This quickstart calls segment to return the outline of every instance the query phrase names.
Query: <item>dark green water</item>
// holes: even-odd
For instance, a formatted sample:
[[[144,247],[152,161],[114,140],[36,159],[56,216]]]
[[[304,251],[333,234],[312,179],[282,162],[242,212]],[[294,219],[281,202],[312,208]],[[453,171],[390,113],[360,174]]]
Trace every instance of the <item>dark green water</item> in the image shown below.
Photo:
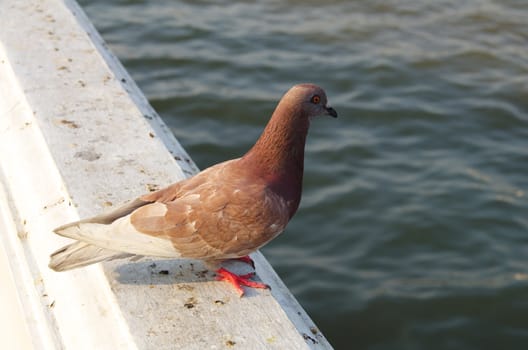
[[[200,168],[243,154],[259,135],[280,96],[295,82],[315,82],[324,87],[341,118],[314,120],[308,141],[303,201],[300,210],[284,234],[262,250],[332,344],[339,349],[528,349],[528,2],[517,0],[417,1],[235,1],[82,1],[87,14]]]

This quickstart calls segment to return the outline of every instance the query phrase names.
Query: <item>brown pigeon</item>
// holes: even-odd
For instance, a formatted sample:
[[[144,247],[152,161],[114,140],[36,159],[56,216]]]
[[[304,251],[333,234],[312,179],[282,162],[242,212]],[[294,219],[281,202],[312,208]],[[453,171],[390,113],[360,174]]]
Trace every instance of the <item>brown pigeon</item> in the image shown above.
[[[217,266],[225,259],[241,259],[251,263],[248,254],[260,248],[281,233],[297,210],[301,198],[305,142],[311,119],[321,115],[337,117],[336,111],[327,105],[327,98],[323,89],[313,84],[301,84],[293,87],[283,96],[265,129],[253,147],[242,157],[217,164],[206,169],[192,177],[155,192],[144,195],[112,212],[59,227],[53,232],[79,241],[59,249],[51,255],[50,268],[59,272],[106,260],[134,256],[153,256],[167,258],[198,259]],[[248,280],[253,274],[239,276],[223,268],[216,270],[217,279],[231,282],[242,296],[242,285],[257,288],[267,288],[265,284]]]

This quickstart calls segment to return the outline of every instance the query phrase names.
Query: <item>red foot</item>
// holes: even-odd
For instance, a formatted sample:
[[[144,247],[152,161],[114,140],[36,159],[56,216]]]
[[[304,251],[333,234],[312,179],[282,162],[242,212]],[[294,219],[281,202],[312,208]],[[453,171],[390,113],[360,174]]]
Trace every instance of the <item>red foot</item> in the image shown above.
[[[236,260],[237,260],[245,263],[249,265],[254,269],[255,269],[255,264],[253,260],[253,259],[250,258],[249,255],[238,258],[233,259]]]
[[[254,288],[270,289],[270,287],[266,284],[249,280],[256,273],[250,273],[242,275],[237,275],[231,272],[224,268],[221,268],[216,271],[216,279],[226,281],[230,283],[234,286],[238,293],[241,298],[244,294],[244,290],[242,287],[242,285],[249,287]]]

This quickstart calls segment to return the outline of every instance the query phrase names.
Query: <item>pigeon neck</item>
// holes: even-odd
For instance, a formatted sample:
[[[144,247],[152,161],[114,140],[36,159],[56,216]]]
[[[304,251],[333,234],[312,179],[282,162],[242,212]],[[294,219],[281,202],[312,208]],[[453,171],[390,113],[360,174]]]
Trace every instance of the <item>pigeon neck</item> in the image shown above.
[[[244,166],[254,170],[258,176],[265,179],[268,183],[268,187],[286,199],[290,209],[290,217],[294,214],[299,204],[302,190],[302,182],[304,163],[304,151],[306,138],[309,126],[309,119],[298,110],[285,107],[279,104],[262,134],[255,144],[242,159]]]

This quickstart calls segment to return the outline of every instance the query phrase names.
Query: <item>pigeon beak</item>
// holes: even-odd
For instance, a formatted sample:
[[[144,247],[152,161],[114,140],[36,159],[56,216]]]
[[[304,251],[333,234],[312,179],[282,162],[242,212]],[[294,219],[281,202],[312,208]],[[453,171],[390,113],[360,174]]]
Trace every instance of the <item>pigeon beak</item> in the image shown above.
[[[326,111],[328,115],[334,118],[337,118],[338,116],[338,115],[335,109],[331,107],[327,107],[329,106],[325,107]]]

